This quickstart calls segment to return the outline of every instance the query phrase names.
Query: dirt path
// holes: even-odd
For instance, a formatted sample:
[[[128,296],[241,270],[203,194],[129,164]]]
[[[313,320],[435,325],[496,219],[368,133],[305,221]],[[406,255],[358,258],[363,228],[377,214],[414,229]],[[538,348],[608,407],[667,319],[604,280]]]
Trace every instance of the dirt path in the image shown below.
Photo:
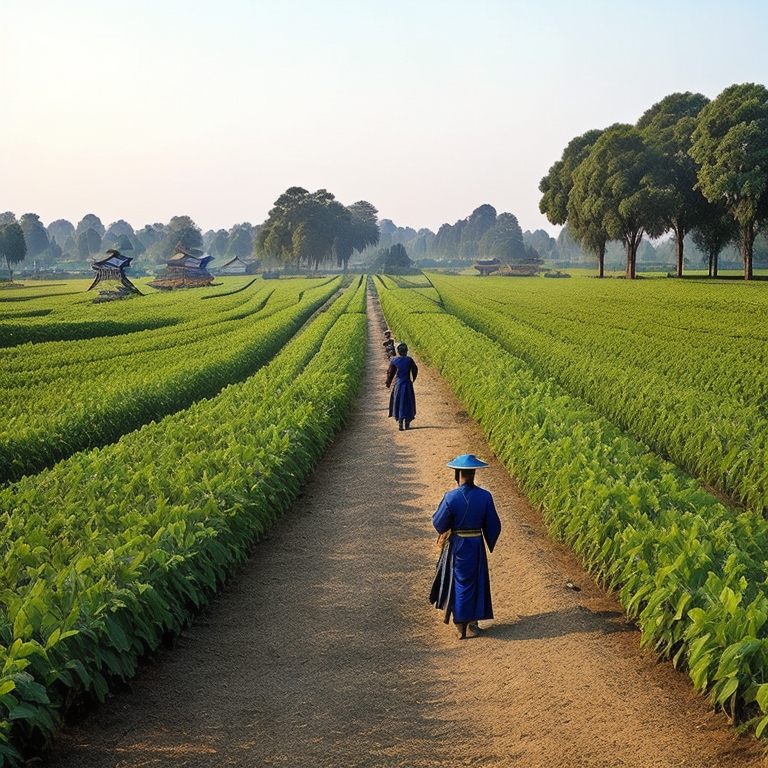
[[[412,430],[400,433],[387,417],[380,316],[370,316],[371,355],[366,383],[353,417],[292,511],[256,549],[250,564],[170,651],[159,652],[128,687],[63,735],[51,767],[68,768],[163,766],[325,766],[332,767],[481,765],[486,767],[733,768],[763,765],[761,751],[749,738],[738,738],[691,688],[686,678],[639,649],[639,633],[624,621],[618,605],[593,584],[571,555],[547,538],[539,518],[489,451],[480,432],[435,372],[422,364],[416,386],[418,414]],[[496,618],[480,638],[459,642],[427,600],[436,554],[430,515],[453,480],[445,461],[470,451],[492,462],[477,480],[494,493],[504,528],[490,563]],[[564,586],[571,580],[581,591]]]

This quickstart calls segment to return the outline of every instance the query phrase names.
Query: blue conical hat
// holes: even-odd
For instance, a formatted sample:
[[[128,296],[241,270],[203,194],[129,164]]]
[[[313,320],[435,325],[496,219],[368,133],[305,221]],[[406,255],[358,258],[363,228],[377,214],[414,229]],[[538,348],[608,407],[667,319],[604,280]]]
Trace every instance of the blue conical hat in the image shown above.
[[[487,463],[479,459],[474,454],[466,454],[459,456],[447,463],[448,467],[456,469],[473,469],[487,467]]]

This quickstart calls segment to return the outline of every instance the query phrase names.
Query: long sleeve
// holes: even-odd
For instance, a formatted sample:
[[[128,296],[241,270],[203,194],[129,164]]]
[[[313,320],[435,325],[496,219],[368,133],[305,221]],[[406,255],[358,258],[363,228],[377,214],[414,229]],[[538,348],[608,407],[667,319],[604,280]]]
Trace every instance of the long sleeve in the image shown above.
[[[453,518],[445,496],[444,496],[432,517],[432,523],[437,532],[441,534],[451,529],[453,522]]]
[[[397,373],[397,369],[394,364],[390,363],[387,373],[386,380],[386,386],[388,389],[391,385],[393,379]]]
[[[501,523],[492,497],[489,493],[482,528],[484,537],[488,547],[489,551],[493,551],[501,531]]]

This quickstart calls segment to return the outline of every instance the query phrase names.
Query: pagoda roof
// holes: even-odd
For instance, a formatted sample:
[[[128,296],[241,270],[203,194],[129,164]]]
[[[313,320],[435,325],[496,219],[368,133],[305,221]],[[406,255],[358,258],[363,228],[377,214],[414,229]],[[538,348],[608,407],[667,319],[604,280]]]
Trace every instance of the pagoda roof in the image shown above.
[[[109,250],[105,259],[95,260],[92,266],[95,269],[102,267],[115,268],[120,269],[128,266],[133,259],[130,257],[124,256],[115,250]]]

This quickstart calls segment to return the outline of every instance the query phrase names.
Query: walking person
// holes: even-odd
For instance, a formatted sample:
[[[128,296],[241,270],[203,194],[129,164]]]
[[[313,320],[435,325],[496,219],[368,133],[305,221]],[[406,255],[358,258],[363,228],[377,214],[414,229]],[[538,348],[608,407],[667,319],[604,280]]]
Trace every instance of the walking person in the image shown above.
[[[446,465],[454,470],[458,487],[446,493],[432,517],[433,526],[444,539],[430,596],[431,603],[444,612],[444,623],[449,623],[452,615],[458,638],[476,637],[480,629],[476,622],[493,618],[490,584],[486,547],[492,553],[501,531],[501,525],[491,493],[475,484],[475,470],[489,465],[472,454],[464,454],[454,459]]]
[[[397,345],[397,356],[391,359],[386,378],[386,387],[391,389],[388,416],[396,418],[400,430],[409,429],[410,425],[416,414],[416,402],[413,384],[418,376],[418,368],[414,360],[408,354],[408,346],[402,342]]]
[[[396,356],[396,346],[395,341],[392,337],[392,332],[388,329],[384,331],[385,340],[382,344],[383,347],[388,359],[390,360]]]

